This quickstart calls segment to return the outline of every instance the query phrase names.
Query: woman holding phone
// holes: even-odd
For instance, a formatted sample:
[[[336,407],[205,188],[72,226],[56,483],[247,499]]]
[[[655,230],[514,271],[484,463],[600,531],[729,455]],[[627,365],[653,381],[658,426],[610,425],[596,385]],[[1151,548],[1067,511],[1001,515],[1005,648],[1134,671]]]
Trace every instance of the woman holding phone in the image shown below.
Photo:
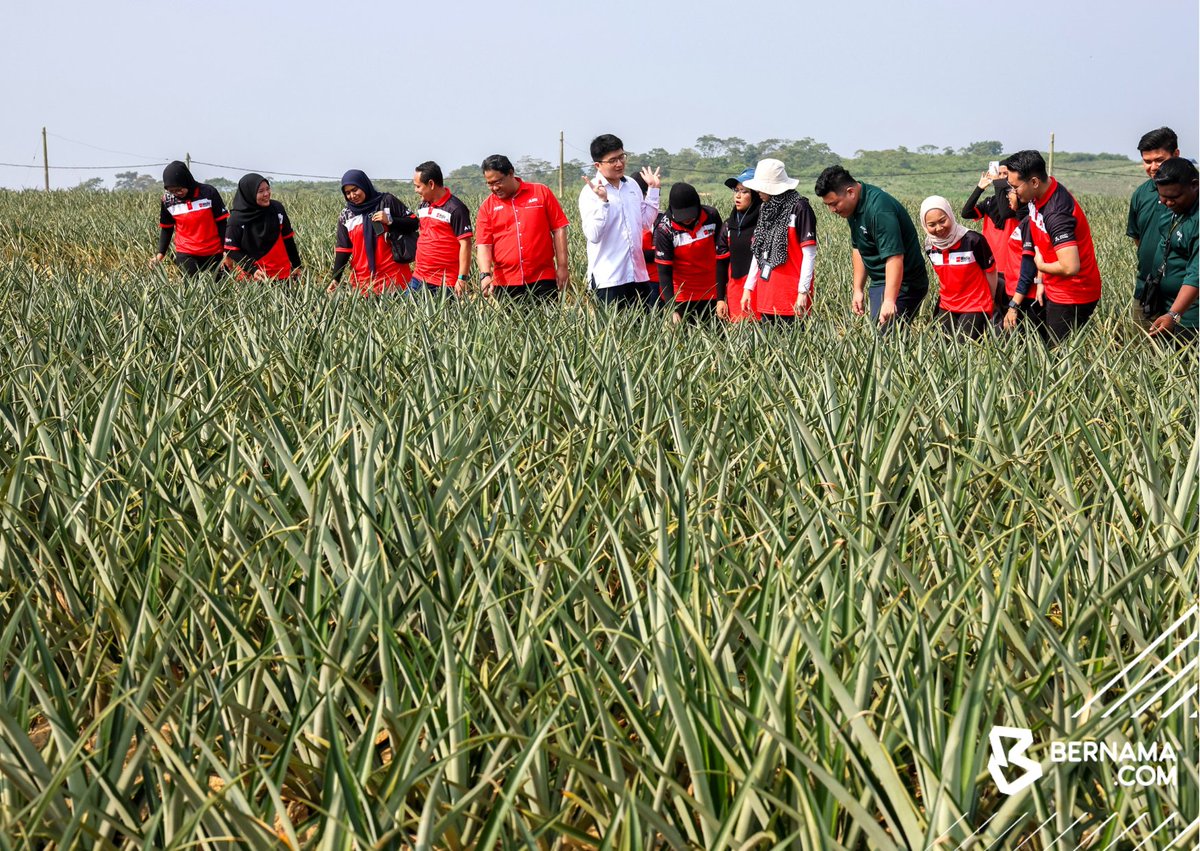
[[[1018,224],[1018,216],[1008,197],[1007,169],[997,161],[991,161],[988,170],[982,174],[976,186],[961,211],[962,218],[969,221],[982,220],[983,235],[994,257],[1001,261],[1008,257],[1008,245]],[[1000,262],[993,297],[992,321],[998,323],[1003,319],[1011,292],[1019,275],[1019,267],[1011,269],[1006,262]]]
[[[363,171],[354,169],[343,174],[341,183],[346,205],[338,216],[332,289],[336,287],[347,265],[351,266],[351,283],[364,295],[375,295],[398,290],[405,290],[412,276],[411,267],[412,257],[408,255],[409,240],[403,238],[419,231],[419,221],[406,205],[392,194],[378,191]]]

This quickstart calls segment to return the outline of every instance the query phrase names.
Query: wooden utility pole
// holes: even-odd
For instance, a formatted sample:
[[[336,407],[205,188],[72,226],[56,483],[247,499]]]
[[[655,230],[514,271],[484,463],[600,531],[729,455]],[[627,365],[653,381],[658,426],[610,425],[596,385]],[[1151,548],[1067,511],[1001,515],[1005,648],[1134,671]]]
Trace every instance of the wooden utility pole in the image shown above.
[[[1048,172],[1049,175],[1053,175],[1054,165],[1055,135],[1052,131],[1050,138]]]
[[[191,161],[190,152],[185,154],[185,162],[187,167],[190,173]]]
[[[45,126],[42,129],[43,152],[44,172],[44,186],[47,193],[50,189],[50,184],[48,160],[48,152],[47,131]]]
[[[560,131],[559,150],[559,169],[558,192],[561,199],[564,192],[564,131]]]

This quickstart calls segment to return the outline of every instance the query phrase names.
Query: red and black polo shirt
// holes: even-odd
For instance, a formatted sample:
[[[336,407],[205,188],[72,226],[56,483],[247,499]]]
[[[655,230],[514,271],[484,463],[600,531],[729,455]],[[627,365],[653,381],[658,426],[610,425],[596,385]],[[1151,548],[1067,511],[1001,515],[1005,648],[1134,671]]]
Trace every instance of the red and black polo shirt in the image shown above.
[[[420,224],[413,275],[420,280],[434,286],[448,285],[455,286],[459,273],[459,241],[473,237],[469,210],[465,204],[448,190],[443,198],[436,202],[422,202],[417,211]]]
[[[178,254],[208,257],[222,253],[223,243],[216,223],[227,219],[229,215],[220,193],[213,187],[207,184],[198,184],[188,198],[180,199],[170,193],[164,193],[161,199],[160,228],[164,230],[174,229],[175,250]]]
[[[954,313],[968,313],[981,312],[990,314],[993,309],[993,294],[985,274],[996,267],[994,256],[986,239],[975,231],[968,231],[960,241],[950,248],[942,249],[932,246],[925,249],[939,281],[939,309]]]
[[[294,236],[293,229],[285,209],[281,203],[272,200],[271,206],[279,222],[280,233],[272,247],[261,257],[254,260],[254,265],[272,279],[282,280],[288,278],[293,270],[293,265],[291,257],[294,252]],[[231,221],[226,228],[224,248],[234,262],[241,265],[247,261],[241,245],[243,228]],[[293,247],[289,252],[288,243],[292,243]]]
[[[795,305],[798,298],[804,247],[817,245],[816,219],[812,208],[806,197],[800,196],[789,218],[787,260],[780,266],[771,270],[770,277],[765,281],[760,278],[755,285],[756,309],[762,314],[778,316],[795,316]],[[815,275],[813,285],[815,292]]]
[[[558,200],[546,185],[519,181],[518,191],[510,198],[502,199],[492,195],[481,203],[477,216],[477,245],[491,246],[493,259],[493,283],[498,286],[511,286],[556,279],[552,232],[568,226],[568,220]],[[457,247],[455,247],[454,276],[457,277]]]
[[[353,281],[364,294],[379,293],[389,289],[405,288],[412,275],[410,265],[397,263],[393,257],[391,244],[383,234],[376,235],[369,215],[355,214],[348,208],[343,208],[339,215],[336,231],[335,253],[349,254]],[[395,221],[412,215],[405,205],[392,195],[385,192],[383,202],[379,208],[388,210]],[[375,275],[371,276],[364,242],[367,237],[375,240]]]
[[[1046,273],[1042,275],[1046,296],[1052,301],[1062,304],[1085,304],[1097,301],[1101,295],[1101,280],[1097,265],[1091,232],[1086,216],[1072,195],[1055,178],[1050,178],[1048,191],[1039,202],[1030,202],[1029,209],[1030,231],[1033,243],[1040,253],[1044,263],[1056,263],[1058,249],[1068,246],[1076,246],[1079,252],[1080,270],[1076,275],[1065,276]]]
[[[701,205],[698,217],[690,227],[676,223],[668,215],[661,216],[654,229],[655,262],[660,267],[671,267],[675,302],[712,301],[725,296],[724,292],[718,292],[717,261],[730,257],[720,214],[711,206]]]

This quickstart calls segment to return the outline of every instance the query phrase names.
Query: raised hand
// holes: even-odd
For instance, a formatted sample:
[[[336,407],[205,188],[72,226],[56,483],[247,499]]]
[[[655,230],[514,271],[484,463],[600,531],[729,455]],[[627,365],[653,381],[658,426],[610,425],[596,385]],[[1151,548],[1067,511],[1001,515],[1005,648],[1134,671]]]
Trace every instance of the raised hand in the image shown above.
[[[585,175],[582,179],[587,187],[591,189],[601,201],[608,202],[608,195],[605,182],[602,179],[598,184],[593,182]]]

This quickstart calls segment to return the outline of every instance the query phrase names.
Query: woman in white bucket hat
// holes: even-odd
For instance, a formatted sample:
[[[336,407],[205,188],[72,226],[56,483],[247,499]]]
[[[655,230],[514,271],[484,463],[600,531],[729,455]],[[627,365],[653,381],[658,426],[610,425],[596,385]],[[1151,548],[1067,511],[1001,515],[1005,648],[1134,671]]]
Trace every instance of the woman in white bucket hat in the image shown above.
[[[815,260],[817,249],[815,216],[809,202],[795,190],[799,180],[790,178],[783,163],[776,159],[763,159],[756,165],[753,177],[743,181],[743,185],[759,194],[763,201],[752,241],[753,258],[742,298],[742,311],[750,311],[752,293],[757,292],[757,310],[764,321],[792,322],[798,316],[806,316],[811,310]]]

